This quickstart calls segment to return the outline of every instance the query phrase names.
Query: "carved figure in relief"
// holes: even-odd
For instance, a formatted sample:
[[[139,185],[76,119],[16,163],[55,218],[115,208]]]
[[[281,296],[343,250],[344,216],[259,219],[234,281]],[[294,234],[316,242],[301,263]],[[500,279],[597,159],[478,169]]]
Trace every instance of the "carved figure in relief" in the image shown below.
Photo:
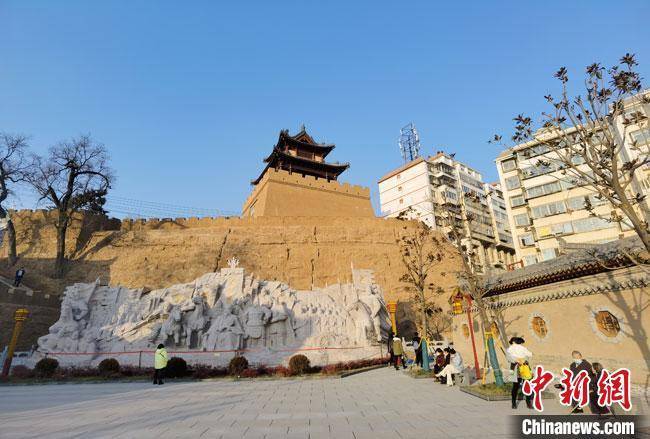
[[[170,313],[167,319],[163,324],[161,328],[161,335],[165,341],[168,337],[172,337],[175,345],[179,345],[180,343],[183,330],[182,325],[182,313],[180,307],[177,305],[171,305]]]
[[[191,303],[181,308],[181,311],[189,313],[186,316],[185,332],[186,338],[186,344],[187,348],[191,347],[192,334],[196,333],[196,337],[199,345],[203,337],[204,329],[208,321],[206,315],[206,309],[207,309],[202,296],[198,295],[193,297],[192,298]]]

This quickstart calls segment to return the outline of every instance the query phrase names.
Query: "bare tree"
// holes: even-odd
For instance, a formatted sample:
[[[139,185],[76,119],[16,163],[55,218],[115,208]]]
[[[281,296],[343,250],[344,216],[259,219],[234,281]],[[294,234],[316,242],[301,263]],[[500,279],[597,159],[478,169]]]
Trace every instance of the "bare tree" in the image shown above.
[[[650,138],[647,113],[650,106],[650,91],[642,91],[641,77],[635,70],[637,63],[633,55],[627,54],[620,59],[619,64],[607,69],[596,63],[586,67],[585,92],[574,97],[570,96],[568,88],[569,79],[567,69],[563,66],[554,75],[561,83],[561,92],[558,98],[548,95],[544,97],[552,111],[542,113],[540,129],[534,129],[532,119],[521,114],[514,118],[516,130],[511,140],[517,144],[528,143],[530,147],[524,150],[533,152],[538,158],[536,162],[538,172],[550,174],[571,186],[585,186],[593,190],[595,197],[585,197],[584,206],[591,214],[609,221],[627,225],[633,229],[642,241],[646,251],[650,251],[650,236],[648,203],[636,176],[650,167]],[[606,213],[593,204],[608,203],[611,207]],[[496,134],[490,142],[501,143],[502,137]]]
[[[402,263],[405,269],[405,274],[399,279],[406,284],[415,296],[413,301],[414,307],[420,315],[422,333],[429,336],[429,329],[428,314],[432,312],[435,307],[427,298],[427,293],[433,292],[433,285],[427,282],[428,275],[434,266],[444,258],[444,249],[438,237],[434,236],[432,230],[425,224],[418,222],[417,228],[411,230],[404,226],[404,234],[397,240],[400,247]]]
[[[14,225],[6,207],[3,203],[6,201],[11,192],[10,186],[24,181],[25,174],[27,170],[27,163],[25,157],[25,151],[27,148],[27,141],[25,136],[0,133],[0,219],[6,220],[6,233],[8,253],[8,261],[10,265],[14,265],[17,260],[16,243],[16,235]]]
[[[40,200],[47,200],[52,208],[59,212],[55,225],[57,233],[57,242],[54,275],[57,279],[64,275],[66,236],[68,228],[75,213],[83,210],[96,213],[104,213],[103,207],[107,193],[114,181],[113,173],[108,164],[108,155],[104,145],[95,142],[88,136],[82,136],[67,142],[63,142],[51,148],[47,157],[34,156],[32,170],[28,176],[28,181],[40,196]]]
[[[476,247],[472,235],[472,224],[475,220],[474,215],[465,208],[463,202],[459,205],[450,202],[443,196],[442,200],[434,201],[434,214],[437,226],[441,228],[449,240],[459,251],[461,262],[461,268],[456,274],[461,290],[470,296],[479,313],[480,318],[484,328],[488,328],[490,325],[484,298],[489,291],[480,275],[476,273]],[[466,194],[462,196],[471,198],[476,197],[476,194]]]

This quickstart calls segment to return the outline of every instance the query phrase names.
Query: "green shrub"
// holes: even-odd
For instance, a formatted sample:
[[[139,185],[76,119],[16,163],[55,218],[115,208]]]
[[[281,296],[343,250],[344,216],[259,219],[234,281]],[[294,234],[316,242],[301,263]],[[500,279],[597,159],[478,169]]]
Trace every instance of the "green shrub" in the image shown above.
[[[167,377],[172,378],[179,378],[184,377],[188,375],[188,369],[186,361],[180,357],[173,357],[169,359],[167,364],[165,373]]]
[[[53,376],[59,366],[59,362],[55,359],[46,357],[38,361],[35,366],[34,369],[36,376],[40,378],[49,378]]]
[[[230,360],[228,368],[229,374],[235,376],[241,376],[242,372],[247,369],[249,365],[248,361],[245,357],[241,356],[236,356]]]
[[[111,376],[119,374],[120,370],[120,364],[116,359],[112,358],[108,358],[101,361],[98,366],[98,370],[101,376]]]
[[[289,370],[292,375],[302,375],[310,370],[310,361],[305,355],[299,354],[291,357],[289,361]]]

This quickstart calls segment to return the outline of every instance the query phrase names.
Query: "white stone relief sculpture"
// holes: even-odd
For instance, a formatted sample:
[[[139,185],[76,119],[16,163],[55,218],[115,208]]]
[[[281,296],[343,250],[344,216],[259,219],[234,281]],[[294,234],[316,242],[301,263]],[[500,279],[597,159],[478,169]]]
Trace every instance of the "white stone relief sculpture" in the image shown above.
[[[245,274],[233,257],[226,268],[217,273],[208,273],[192,282],[152,291],[100,285],[99,281],[91,284],[74,284],[65,289],[60,318],[38,342],[38,354],[55,356],[62,351],[60,361],[81,364],[93,363],[119,352],[135,352],[152,350],[158,343],[164,343],[171,352],[178,349],[189,362],[219,364],[225,363],[239,351],[254,363],[279,364],[303,348],[314,364],[357,359],[381,354],[381,341],[387,337],[391,327],[382,292],[370,270],[353,270],[353,284],[337,284],[310,291],[297,291],[280,282],[259,280]],[[123,363],[142,361],[136,357],[126,355],[117,358]]]

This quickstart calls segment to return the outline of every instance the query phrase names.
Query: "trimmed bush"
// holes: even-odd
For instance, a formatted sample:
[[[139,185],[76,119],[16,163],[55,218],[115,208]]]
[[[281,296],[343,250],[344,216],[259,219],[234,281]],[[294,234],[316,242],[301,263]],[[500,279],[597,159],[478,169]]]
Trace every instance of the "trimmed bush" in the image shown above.
[[[228,368],[229,374],[235,376],[241,376],[242,372],[247,369],[249,365],[248,361],[245,357],[241,356],[236,356],[230,360]]]
[[[101,376],[113,376],[119,374],[120,370],[120,364],[116,359],[112,358],[108,358],[101,361],[98,366],[98,370]]]
[[[259,376],[260,375],[257,369],[252,369],[248,368],[248,369],[243,370],[240,375],[243,378],[254,378]]]
[[[275,366],[277,367],[269,368],[267,369],[269,374],[283,377],[287,377],[291,375],[289,369],[283,366]]]
[[[38,361],[35,366],[34,369],[36,376],[40,378],[51,378],[59,367],[59,363],[56,359],[52,358],[47,358],[47,357]]]
[[[310,368],[310,361],[305,355],[299,354],[291,357],[289,361],[289,370],[292,375],[301,375],[308,372]]]
[[[21,379],[32,378],[34,375],[34,371],[31,369],[23,365],[18,365],[11,368],[11,376],[17,379]]]
[[[180,357],[171,357],[168,362],[165,373],[167,377],[172,378],[180,378],[184,377],[188,375],[188,369],[186,361]]]

